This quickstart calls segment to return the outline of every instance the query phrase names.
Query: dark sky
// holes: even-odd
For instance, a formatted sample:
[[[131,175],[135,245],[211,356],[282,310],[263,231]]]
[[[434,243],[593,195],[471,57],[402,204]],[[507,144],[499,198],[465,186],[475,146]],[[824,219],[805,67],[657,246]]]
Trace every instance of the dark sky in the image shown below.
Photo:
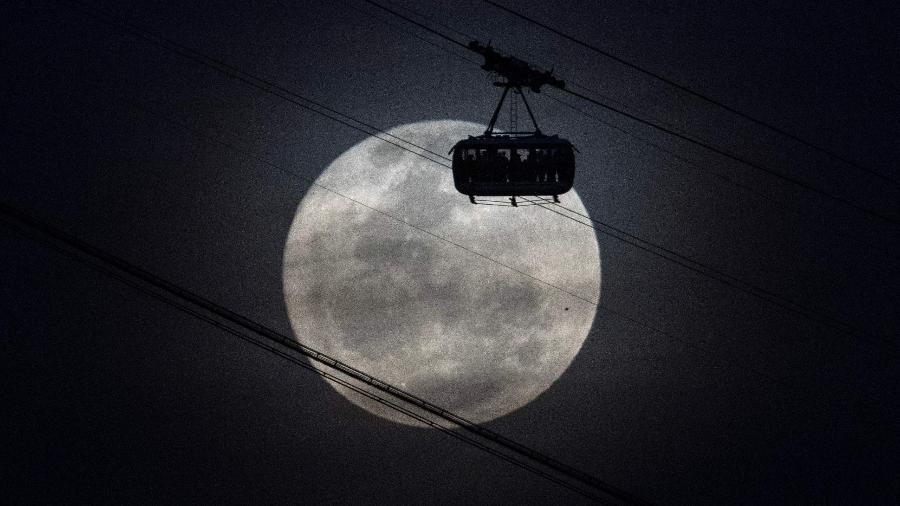
[[[544,67],[627,108],[895,220],[877,218],[558,93],[546,93],[667,149],[660,150],[542,96],[532,99],[543,129],[569,137],[580,150],[576,188],[592,216],[816,312],[805,318],[598,233],[603,269],[601,303],[642,323],[599,310],[594,327],[569,370],[536,401],[486,426],[656,503],[896,503],[900,498],[898,416],[900,187],[829,158],[475,0],[403,2],[445,23]],[[433,431],[396,425],[357,408],[313,374],[168,307],[4,227],[0,237],[0,322],[8,400],[3,427],[4,495],[34,502],[88,502],[525,503],[578,502],[580,497]],[[364,135],[82,15],[65,3],[26,2],[1,14],[2,200],[284,333],[290,332],[281,286],[282,250],[291,221],[308,183],[214,141],[228,142],[311,179]],[[778,2],[568,2],[566,7],[521,0],[514,8],[891,177],[900,180],[898,6]],[[413,28],[357,1],[333,2],[211,2],[91,3],[379,127],[443,118],[486,122],[499,92],[481,69],[399,31]],[[836,331],[826,317],[849,324],[853,332]],[[450,52],[466,53],[430,37]]]

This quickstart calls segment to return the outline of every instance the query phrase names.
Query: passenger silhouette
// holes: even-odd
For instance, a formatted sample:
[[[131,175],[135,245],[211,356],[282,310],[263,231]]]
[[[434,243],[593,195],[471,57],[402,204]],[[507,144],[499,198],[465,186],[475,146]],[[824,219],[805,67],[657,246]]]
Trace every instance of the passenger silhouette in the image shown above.
[[[510,158],[509,165],[510,180],[514,182],[518,182],[522,179],[521,176],[521,168],[522,162],[517,153],[513,151]]]
[[[538,169],[539,166],[537,158],[537,150],[531,150],[527,159],[526,160],[526,166],[527,172],[531,182],[539,182],[540,180]]]
[[[509,159],[505,151],[499,151],[495,166],[498,173],[503,175],[503,180],[507,182],[511,181],[510,180],[509,168]]]

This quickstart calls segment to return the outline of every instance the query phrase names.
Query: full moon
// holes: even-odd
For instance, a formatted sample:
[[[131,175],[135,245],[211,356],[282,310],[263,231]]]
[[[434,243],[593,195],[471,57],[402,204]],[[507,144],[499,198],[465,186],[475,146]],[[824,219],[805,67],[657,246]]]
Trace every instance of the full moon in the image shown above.
[[[331,163],[301,200],[287,238],[283,260],[284,297],[291,325],[298,341],[477,423],[489,421],[524,406],[546,391],[566,370],[583,345],[596,313],[594,302],[600,298],[601,271],[598,246],[593,230],[541,207],[473,205],[454,189],[451,170],[372,136],[351,147]],[[483,133],[483,124],[439,119],[394,127],[388,133],[420,146],[409,149],[436,158],[420,148],[444,155],[460,139]],[[367,411],[396,422],[413,425],[423,424],[336,384],[337,391]],[[566,207],[588,215],[575,190],[560,197]]]

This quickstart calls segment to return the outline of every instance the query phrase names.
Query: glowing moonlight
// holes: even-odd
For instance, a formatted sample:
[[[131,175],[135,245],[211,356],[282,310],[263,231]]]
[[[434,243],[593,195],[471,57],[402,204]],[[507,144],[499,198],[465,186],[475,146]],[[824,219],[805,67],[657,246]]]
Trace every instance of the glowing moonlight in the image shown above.
[[[475,206],[454,190],[451,170],[371,137],[355,145],[330,164],[303,198],[292,224],[284,252],[283,281],[288,314],[296,336],[303,343],[478,423],[504,415],[532,401],[561,376],[582,346],[595,316],[595,307],[548,284],[590,300],[599,299],[601,265],[594,231],[539,207]],[[484,132],[483,125],[449,120],[421,122],[393,128],[390,133],[437,153],[446,153],[458,139]],[[416,425],[415,421],[341,387],[335,387],[351,401],[369,411],[394,421]],[[562,197],[566,206],[587,214],[574,190]]]

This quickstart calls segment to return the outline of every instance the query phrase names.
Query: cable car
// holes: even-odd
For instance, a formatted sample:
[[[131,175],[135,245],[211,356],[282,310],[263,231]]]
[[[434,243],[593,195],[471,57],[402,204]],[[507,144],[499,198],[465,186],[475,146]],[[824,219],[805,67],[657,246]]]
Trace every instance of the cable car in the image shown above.
[[[538,132],[525,136],[496,134],[473,136],[458,142],[453,148],[452,164],[455,188],[461,193],[470,197],[474,204],[476,196],[509,196],[514,203],[515,196],[548,195],[556,197],[569,191],[573,187],[575,168],[574,148],[569,141],[555,135],[547,136]]]
[[[512,206],[517,206],[516,196],[552,196],[557,203],[558,196],[569,191],[574,184],[575,166],[574,147],[569,141],[556,135],[546,135],[541,132],[522,90],[523,85],[538,93],[542,84],[565,88],[565,83],[552,77],[552,72],[534,70],[523,61],[499,54],[490,47],[471,41],[468,47],[486,57],[483,69],[500,75],[505,81],[493,84],[505,88],[484,134],[461,140],[452,147],[452,168],[455,188],[476,204],[478,196],[508,196]],[[521,97],[534,126],[534,131],[495,133],[494,127],[503,104],[510,90]],[[515,109],[511,108],[511,122],[515,123]]]

